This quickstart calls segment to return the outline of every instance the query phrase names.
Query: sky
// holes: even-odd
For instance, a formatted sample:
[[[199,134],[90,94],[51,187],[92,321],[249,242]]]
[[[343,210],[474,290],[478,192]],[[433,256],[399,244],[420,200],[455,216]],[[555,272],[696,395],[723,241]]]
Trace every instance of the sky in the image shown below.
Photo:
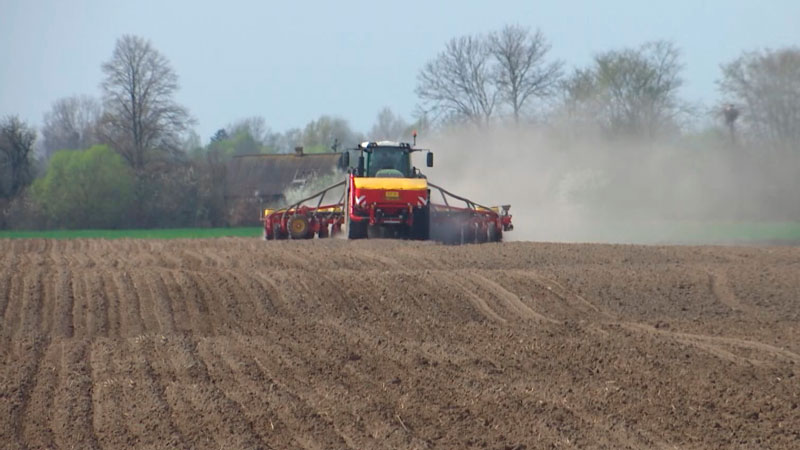
[[[127,33],[145,37],[170,61],[181,82],[176,99],[190,110],[203,141],[231,122],[251,116],[262,116],[274,132],[302,126],[324,114],[345,117],[355,130],[368,132],[381,108],[387,107],[410,120],[418,102],[414,93],[417,73],[452,37],[495,31],[510,23],[541,30],[552,45],[550,57],[563,60],[567,69],[585,66],[598,52],[636,46],[657,39],[673,40],[682,51],[685,84],[682,93],[685,99],[710,105],[721,100],[716,87],[720,64],[733,60],[744,51],[800,45],[800,1],[794,0],[670,0],[537,1],[533,0],[449,1],[244,1],[206,2],[198,0],[123,1],[111,0],[0,0],[0,116],[17,115],[38,128],[54,100],[73,95],[100,96],[101,64],[110,58],[117,38]]]

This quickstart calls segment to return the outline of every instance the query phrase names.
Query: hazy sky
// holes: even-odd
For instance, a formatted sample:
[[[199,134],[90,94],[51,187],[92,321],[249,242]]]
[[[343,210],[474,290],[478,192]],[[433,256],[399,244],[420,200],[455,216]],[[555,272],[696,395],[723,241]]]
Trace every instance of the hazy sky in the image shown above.
[[[800,45],[800,0],[724,1],[680,0],[662,1],[620,0],[587,1],[414,1],[318,1],[204,2],[196,0],[82,1],[0,0],[0,115],[17,114],[37,127],[54,99],[77,94],[100,95],[101,63],[109,59],[117,37],[132,33],[149,39],[171,62],[182,84],[177,98],[197,120],[196,129],[205,142],[215,130],[239,118],[262,115],[274,131],[301,126],[324,113],[344,116],[356,130],[368,131],[378,111],[385,105],[409,119],[417,102],[414,92],[417,71],[454,36],[496,30],[508,23],[540,28],[552,44],[552,56],[564,60],[568,68],[585,65],[595,53],[660,39],[674,40],[683,52],[685,87],[685,98],[712,103],[717,99],[715,81],[719,75],[719,64],[738,56],[743,50]]]

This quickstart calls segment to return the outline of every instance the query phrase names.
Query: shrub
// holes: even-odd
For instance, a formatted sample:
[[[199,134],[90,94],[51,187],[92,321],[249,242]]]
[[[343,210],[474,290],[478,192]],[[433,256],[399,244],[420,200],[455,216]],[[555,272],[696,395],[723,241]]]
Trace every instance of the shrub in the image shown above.
[[[125,224],[133,197],[134,176],[121,157],[106,146],[95,146],[87,150],[79,151],[59,151],[54,154],[44,177],[35,181],[32,191],[34,201],[41,209],[55,228],[118,228]]]

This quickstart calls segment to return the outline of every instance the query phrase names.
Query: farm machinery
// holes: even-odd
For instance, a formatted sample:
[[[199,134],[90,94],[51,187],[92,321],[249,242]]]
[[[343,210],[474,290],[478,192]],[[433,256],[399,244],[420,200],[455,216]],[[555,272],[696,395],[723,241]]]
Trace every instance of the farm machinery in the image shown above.
[[[356,167],[350,167],[350,152],[342,152],[342,166],[349,167],[345,179],[284,208],[264,210],[261,219],[264,224],[264,238],[268,240],[325,238],[345,233],[348,239],[379,238],[392,238],[422,240],[434,240],[450,244],[500,242],[504,232],[513,229],[509,212],[510,205],[488,207],[452,193],[428,181],[425,175],[411,165],[411,154],[425,150],[406,143],[380,141],[361,143],[355,150],[359,154]],[[426,167],[433,167],[433,153],[427,150]],[[442,203],[433,203],[432,192],[441,195]]]

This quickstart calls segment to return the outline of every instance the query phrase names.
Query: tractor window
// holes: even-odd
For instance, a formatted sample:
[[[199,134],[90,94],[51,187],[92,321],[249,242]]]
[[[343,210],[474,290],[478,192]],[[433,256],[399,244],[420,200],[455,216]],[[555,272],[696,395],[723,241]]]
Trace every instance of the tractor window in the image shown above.
[[[405,177],[409,176],[409,156],[407,152],[397,148],[375,148],[368,156],[368,165],[367,176],[371,177],[380,176],[384,176]]]
[[[403,173],[398,170],[394,169],[381,169],[376,172],[375,177],[382,178],[404,178]]]

